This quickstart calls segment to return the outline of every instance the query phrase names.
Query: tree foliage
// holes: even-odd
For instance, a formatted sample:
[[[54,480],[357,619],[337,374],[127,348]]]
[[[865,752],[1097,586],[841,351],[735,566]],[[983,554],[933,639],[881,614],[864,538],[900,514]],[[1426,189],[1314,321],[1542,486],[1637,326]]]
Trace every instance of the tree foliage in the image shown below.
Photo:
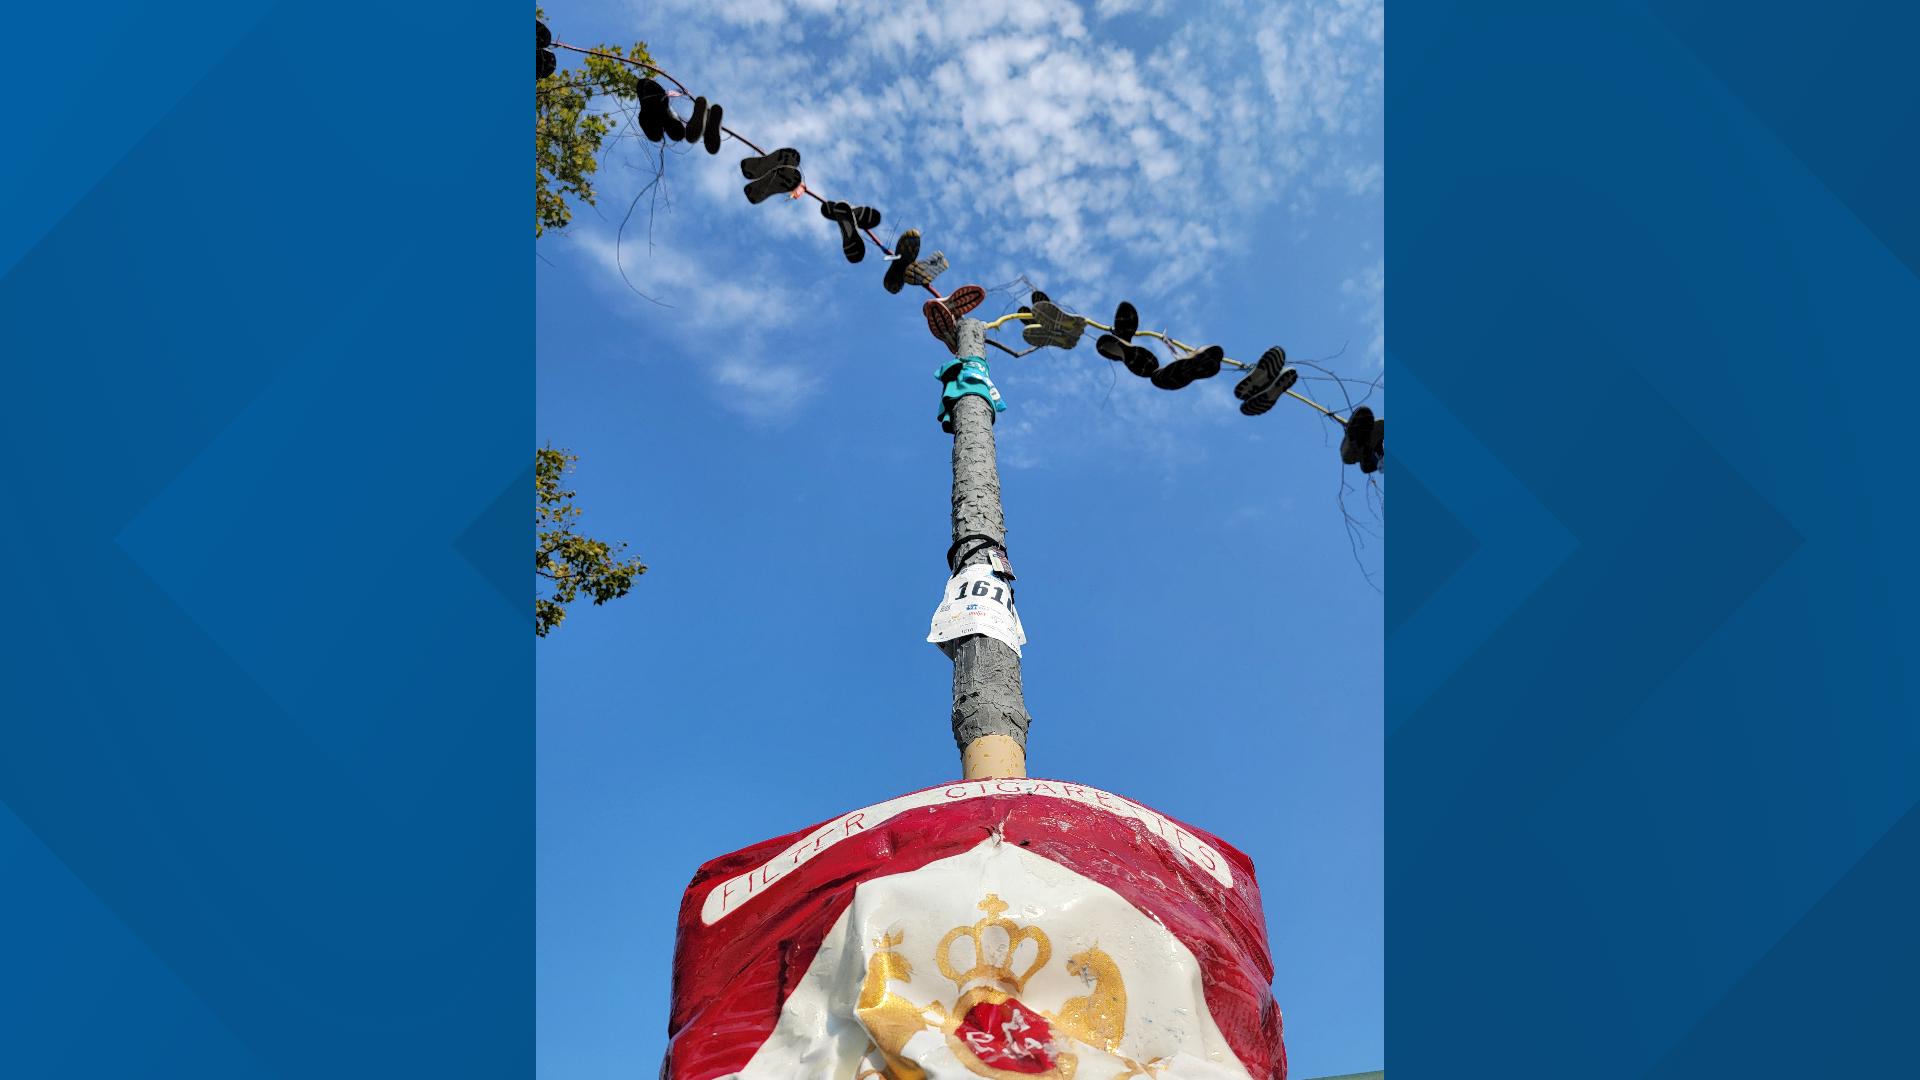
[[[592,181],[604,139],[619,121],[592,108],[596,97],[637,101],[640,73],[629,65],[606,57],[583,55],[582,67],[559,69],[536,83],[536,238],[549,229],[562,230],[572,219],[571,199],[594,205],[596,196]],[[627,51],[616,45],[600,44],[594,49],[651,64],[645,43],[636,41]],[[544,20],[544,12],[536,8],[536,17]]]
[[[536,577],[536,635],[544,637],[566,618],[566,606],[584,593],[596,606],[626,595],[639,575],[647,571],[638,557],[621,561],[626,543],[610,544],[577,534],[573,528],[582,511],[572,503],[576,492],[562,487],[563,478],[574,468],[578,455],[548,447],[536,451]]]

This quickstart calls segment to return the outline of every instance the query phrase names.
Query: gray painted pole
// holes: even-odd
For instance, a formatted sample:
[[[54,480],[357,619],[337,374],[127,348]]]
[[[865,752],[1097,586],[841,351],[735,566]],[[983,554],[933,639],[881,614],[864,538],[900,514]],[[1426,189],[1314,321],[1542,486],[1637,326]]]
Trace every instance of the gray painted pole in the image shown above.
[[[1025,747],[1030,718],[1024,706],[1020,657],[1007,645],[986,635],[970,635],[943,646],[953,663],[951,724],[962,757],[963,773],[969,779],[1025,775]],[[970,394],[953,405],[954,440],[952,456],[952,539],[975,534],[995,537],[1004,545],[1006,536],[993,431],[994,411],[988,400]],[[985,331],[981,321],[967,317],[959,322],[954,353],[955,357],[984,357]],[[988,562],[988,552],[983,548],[967,556],[961,565]]]

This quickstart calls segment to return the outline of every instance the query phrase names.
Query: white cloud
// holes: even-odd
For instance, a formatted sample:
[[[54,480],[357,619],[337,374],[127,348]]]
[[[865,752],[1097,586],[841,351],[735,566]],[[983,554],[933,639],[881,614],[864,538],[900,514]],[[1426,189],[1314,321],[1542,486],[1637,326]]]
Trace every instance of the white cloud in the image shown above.
[[[671,326],[676,352],[670,360],[698,366],[714,384],[717,400],[725,407],[755,422],[778,424],[788,422],[819,393],[819,382],[806,376],[798,363],[778,359],[766,345],[769,338],[798,321],[801,315],[826,300],[781,284],[771,274],[741,275],[715,273],[706,261],[679,245],[657,240],[649,245],[642,230],[630,230],[627,240],[577,225],[566,233],[566,239],[604,269],[603,288],[624,293],[634,303],[619,306],[639,318],[664,321]],[[655,302],[648,303],[626,292],[629,285]]]
[[[725,107],[728,124],[767,148],[799,147],[809,189],[882,209],[884,239],[912,225],[953,264],[942,284],[1007,282],[1024,274],[1059,299],[1103,318],[1122,295],[1140,305],[1149,327],[1205,335],[1186,318],[1201,285],[1249,241],[1240,222],[1284,206],[1296,213],[1292,242],[1308,236],[1319,198],[1377,198],[1383,179],[1380,157],[1384,18],[1380,0],[1224,0],[1179,7],[1180,21],[1130,26],[1167,31],[1144,45],[1116,40],[1114,16],[1161,14],[1164,0],[977,0],[964,8],[874,0],[651,0],[634,6],[633,31],[677,77]],[[1093,355],[1091,335],[1066,363],[996,362],[994,376],[1019,408],[1001,423],[1002,460],[1014,468],[1034,465],[1074,441],[1124,442],[1171,462],[1194,463],[1193,430],[1241,420],[1230,394],[1233,371],[1176,395],[1141,388],[1133,376]],[[689,348],[725,329],[731,360],[705,362],[721,401],[753,421],[782,422],[804,405],[813,385],[759,347],[796,315],[834,302],[827,285],[796,283],[765,266],[708,266],[682,245],[635,248],[645,207],[627,234],[624,265],[637,288],[681,306],[670,314]],[[838,258],[838,239],[810,200],[746,203],[736,162],[748,150],[729,144],[712,168],[703,150],[673,147],[663,160],[676,206],[657,225],[696,219],[709,229]],[[1367,354],[1377,364],[1383,352],[1383,266],[1355,273],[1343,293],[1373,335]],[[650,170],[627,170],[610,157],[601,180],[604,205],[623,208]],[[602,234],[575,227],[583,249],[609,267],[615,215]],[[1093,404],[1049,417],[1048,410],[1073,399]],[[632,150],[658,151],[633,141],[615,151],[639,162]],[[614,283],[643,317],[652,309]],[[1033,424],[1048,416],[1045,449]]]
[[[730,123],[766,147],[800,147],[809,188],[828,196],[874,205],[886,213],[882,236],[916,225],[965,280],[1004,281],[1025,273],[1062,297],[1115,297],[1123,282],[1136,302],[1160,300],[1203,277],[1241,241],[1228,220],[1276,203],[1310,205],[1314,189],[1366,195],[1376,191],[1384,29],[1381,0],[1269,3],[1226,0],[1190,17],[1169,37],[1137,51],[1087,27],[1087,12],[1067,0],[977,0],[964,8],[873,0],[777,5],[768,0],[648,0],[649,44],[676,75],[725,105]],[[832,239],[810,212],[770,214],[741,200],[733,170],[705,169],[693,184],[697,195],[725,215],[754,211],[780,231]],[[1102,0],[1092,14],[1103,17],[1154,7],[1142,2]]]
[[[1384,261],[1378,260],[1343,282],[1342,291],[1356,309],[1370,331],[1365,353],[1366,360],[1376,370],[1384,365],[1385,314],[1384,285]]]
[[[1266,84],[1280,121],[1302,131],[1318,128],[1329,133],[1356,134],[1375,121],[1384,84],[1384,8],[1382,0],[1342,0],[1320,4],[1285,3],[1278,6],[1254,36]]]
[[[614,278],[614,287],[625,290],[628,284],[669,312],[672,323],[683,330],[704,331],[724,328],[759,335],[792,325],[803,308],[800,296],[776,280],[744,280],[740,274],[715,274],[706,262],[681,246],[657,239],[649,243],[642,230],[630,230],[624,239],[590,228],[573,228],[566,234],[568,241],[580,248]],[[618,277],[624,270],[625,282]]]
[[[1376,161],[1365,165],[1349,167],[1345,172],[1346,187],[1351,195],[1363,197],[1378,193],[1382,187],[1384,170],[1381,162]]]
[[[771,363],[764,353],[747,356],[735,350],[725,350],[712,368],[712,373],[723,389],[721,402],[751,420],[777,424],[787,423],[819,393],[819,385],[797,365]]]
[[[1144,14],[1157,16],[1164,13],[1167,7],[1166,0],[1097,0],[1095,7],[1096,13],[1102,20],[1138,11]]]

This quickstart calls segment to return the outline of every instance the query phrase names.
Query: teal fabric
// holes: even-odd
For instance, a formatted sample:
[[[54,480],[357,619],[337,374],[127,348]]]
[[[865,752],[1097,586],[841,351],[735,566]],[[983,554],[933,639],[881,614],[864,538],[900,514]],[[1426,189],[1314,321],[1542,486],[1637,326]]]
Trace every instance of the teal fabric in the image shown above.
[[[952,407],[963,397],[970,395],[979,396],[989,401],[996,413],[1004,411],[1006,406],[997,389],[991,381],[987,364],[983,357],[954,357],[942,362],[936,370],[936,377],[943,383],[942,404],[938,418],[944,431],[952,433]]]

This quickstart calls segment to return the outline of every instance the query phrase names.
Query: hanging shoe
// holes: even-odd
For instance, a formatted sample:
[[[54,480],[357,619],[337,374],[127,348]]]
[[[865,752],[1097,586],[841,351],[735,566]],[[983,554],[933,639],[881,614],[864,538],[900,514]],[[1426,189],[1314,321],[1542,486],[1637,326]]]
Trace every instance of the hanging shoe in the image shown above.
[[[909,229],[900,235],[896,243],[894,258],[889,263],[883,278],[883,287],[891,294],[898,294],[902,289],[906,280],[906,272],[918,255],[921,244],[921,238],[917,229]]]
[[[1049,301],[1050,299],[1047,294],[1035,288],[1030,295],[1031,305]],[[1017,309],[1018,313],[1025,315],[1032,315],[1033,307],[1029,305],[1022,305]]]
[[[1113,322],[1113,334],[1123,342],[1131,342],[1138,329],[1138,313],[1132,304],[1124,300],[1118,305]]]
[[[918,286],[930,286],[935,279],[950,267],[943,252],[936,251],[930,258],[918,261],[907,267],[904,273],[906,282]]]
[[[1035,300],[1031,314],[1033,318],[1027,322],[1022,332],[1023,339],[1029,344],[1037,347],[1050,346],[1069,350],[1076,347],[1087,325],[1084,317],[1066,313],[1048,299]]]
[[[717,102],[709,106],[705,130],[703,134],[705,148],[710,155],[718,155],[723,133],[721,129],[723,114],[723,108]]]
[[[1266,389],[1244,400],[1240,406],[1240,411],[1246,416],[1258,416],[1270,410],[1276,401],[1297,383],[1299,376],[1298,370],[1293,368],[1285,368],[1277,380]]]
[[[865,245],[853,222],[853,206],[843,201],[822,202],[820,209],[821,215],[837,224],[840,230],[844,256],[849,263],[858,263],[864,259]]]
[[[663,135],[666,140],[677,142],[684,141],[686,130],[685,122],[678,118],[669,107],[663,125]]]
[[[757,204],[775,195],[789,193],[800,187],[803,181],[802,175],[798,169],[787,166],[779,166],[743,186],[743,191],[750,203]]]
[[[741,172],[744,178],[755,181],[777,168],[785,167],[797,169],[801,162],[801,156],[799,151],[790,147],[777,149],[770,153],[756,157],[745,158],[740,163]]]
[[[1373,445],[1376,421],[1372,409],[1363,405],[1353,409],[1346,424],[1340,450],[1343,464],[1359,464]]]
[[[865,258],[865,244],[861,237],[861,230],[877,227],[881,220],[880,212],[868,206],[854,207],[843,201],[821,203],[821,216],[836,222],[840,228],[844,255],[849,263],[859,263]]]
[[[1220,373],[1225,351],[1219,345],[1210,345],[1198,351],[1176,359],[1153,374],[1151,380],[1156,387],[1167,390],[1179,390],[1200,379],[1209,378]]]
[[[1360,456],[1360,465],[1363,473],[1371,474],[1379,469],[1384,455],[1384,418],[1375,419],[1370,440]]]
[[[1102,356],[1113,361],[1123,363],[1131,373],[1143,378],[1153,376],[1159,367],[1158,358],[1151,350],[1137,344],[1123,341],[1111,333],[1104,333],[1096,342],[1096,351]]]
[[[1244,415],[1253,416],[1262,414],[1270,409],[1274,402],[1297,382],[1298,372],[1285,366],[1286,355],[1283,348],[1274,346],[1265,351],[1251,372],[1234,387],[1234,395],[1242,401],[1241,411]]]
[[[1250,373],[1233,388],[1235,397],[1244,401],[1265,393],[1272,382],[1278,378],[1285,367],[1286,355],[1283,347],[1273,346],[1264,352]]]
[[[644,78],[639,81],[638,90],[639,110],[638,121],[644,135],[651,141],[660,142],[664,135],[666,121],[671,115],[668,109],[666,92],[660,84],[651,78]]]
[[[703,134],[708,104],[704,96],[695,97],[692,113],[685,126],[685,141],[689,143],[701,142]]]
[[[978,307],[985,300],[985,290],[977,284],[968,284],[960,287],[946,297],[928,300],[922,307],[930,332],[937,340],[951,344],[960,319]]]
[[[930,334],[938,340],[952,348],[954,344],[957,327],[957,318],[940,298],[927,300],[923,305],[923,312]]]

